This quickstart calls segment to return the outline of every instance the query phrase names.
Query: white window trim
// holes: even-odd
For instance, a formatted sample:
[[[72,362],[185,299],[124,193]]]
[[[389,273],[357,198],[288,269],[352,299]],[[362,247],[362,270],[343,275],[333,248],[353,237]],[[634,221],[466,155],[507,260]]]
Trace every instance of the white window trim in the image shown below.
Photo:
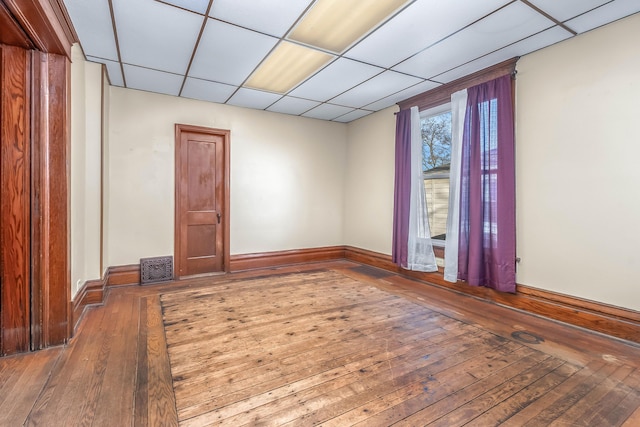
[[[420,117],[421,119],[425,119],[434,116],[436,116],[448,111],[451,111],[451,104],[449,101],[448,103],[442,104],[432,108],[421,111],[420,112]]]

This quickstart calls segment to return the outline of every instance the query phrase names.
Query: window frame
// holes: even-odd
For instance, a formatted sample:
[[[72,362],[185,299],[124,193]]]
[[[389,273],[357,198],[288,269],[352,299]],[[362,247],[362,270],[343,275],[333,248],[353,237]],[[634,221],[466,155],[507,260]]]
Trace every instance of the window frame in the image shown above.
[[[451,102],[449,98],[449,101],[443,103],[433,107],[426,109],[420,111],[420,121],[439,115],[446,112],[451,111]],[[441,256],[436,253],[436,257],[440,257],[444,257],[444,248],[446,244],[446,240],[435,239],[431,238],[432,245],[434,248],[434,252],[436,252],[435,247],[442,248],[442,252]],[[436,178],[439,179],[446,179],[450,177],[450,172],[446,177]],[[448,208],[447,210],[447,217],[448,215]]]

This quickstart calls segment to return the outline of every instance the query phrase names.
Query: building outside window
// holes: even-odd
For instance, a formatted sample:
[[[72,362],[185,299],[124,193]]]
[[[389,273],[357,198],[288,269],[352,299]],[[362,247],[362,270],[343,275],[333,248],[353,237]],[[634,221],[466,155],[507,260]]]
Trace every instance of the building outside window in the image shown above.
[[[421,129],[423,152],[423,172],[426,202],[428,211],[429,223],[433,244],[443,246],[446,238],[446,229],[449,199],[449,184],[451,153],[451,114],[450,105],[448,104],[421,112]]]

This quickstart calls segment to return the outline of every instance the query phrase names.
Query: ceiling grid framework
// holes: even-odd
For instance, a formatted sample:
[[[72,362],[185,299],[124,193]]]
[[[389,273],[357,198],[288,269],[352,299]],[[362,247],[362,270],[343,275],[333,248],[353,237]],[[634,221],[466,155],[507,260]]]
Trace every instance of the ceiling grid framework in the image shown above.
[[[305,17],[312,16],[316,3],[328,0],[91,0],[64,0],[87,60],[105,64],[111,85],[218,103],[339,122],[350,122],[428,90],[508,59],[524,55],[633,14],[640,12],[640,2],[635,0],[487,0],[472,2],[465,0],[376,0],[376,6],[386,7],[383,18],[376,17],[372,28],[339,52],[294,40],[292,34],[301,32]],[[324,59],[301,75],[301,81],[281,82],[268,90],[257,89],[255,82],[269,82],[269,78],[257,78],[262,64],[278,69],[268,56],[285,43],[301,47],[290,51],[317,50]],[[320,35],[334,36],[333,32],[350,27],[350,23],[333,16],[335,23],[322,31]],[[294,58],[285,62],[296,66]]]

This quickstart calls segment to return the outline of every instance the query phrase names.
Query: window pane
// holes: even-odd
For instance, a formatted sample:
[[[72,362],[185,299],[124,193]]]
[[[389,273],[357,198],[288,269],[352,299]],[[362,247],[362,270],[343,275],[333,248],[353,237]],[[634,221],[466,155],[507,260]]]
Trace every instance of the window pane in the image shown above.
[[[448,111],[422,118],[421,128],[423,147],[423,171],[426,201],[432,239],[445,240],[449,197],[449,176],[451,153],[451,112]]]

